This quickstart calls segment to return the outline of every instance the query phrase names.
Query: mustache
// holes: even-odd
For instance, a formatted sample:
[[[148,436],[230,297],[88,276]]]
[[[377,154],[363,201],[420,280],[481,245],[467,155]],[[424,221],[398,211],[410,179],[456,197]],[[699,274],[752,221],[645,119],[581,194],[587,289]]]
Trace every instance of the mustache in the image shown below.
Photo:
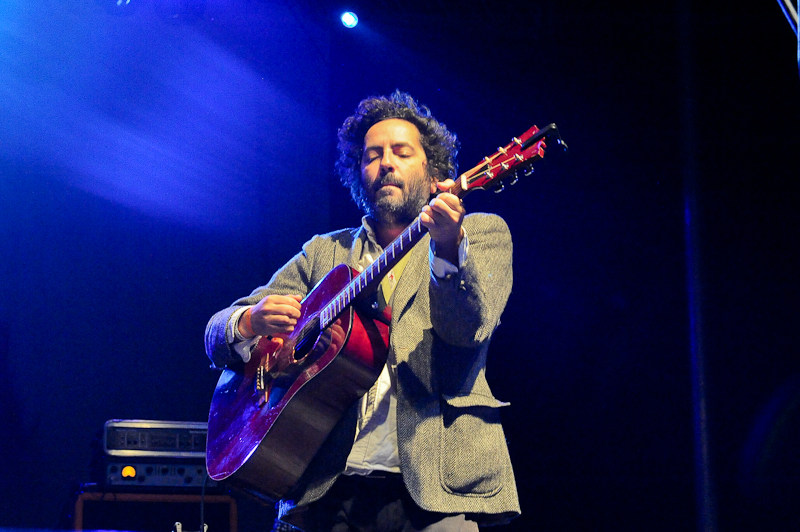
[[[396,178],[394,174],[390,172],[379,178],[376,182],[376,187],[379,188],[388,185],[392,185],[402,187],[404,183],[400,179]]]

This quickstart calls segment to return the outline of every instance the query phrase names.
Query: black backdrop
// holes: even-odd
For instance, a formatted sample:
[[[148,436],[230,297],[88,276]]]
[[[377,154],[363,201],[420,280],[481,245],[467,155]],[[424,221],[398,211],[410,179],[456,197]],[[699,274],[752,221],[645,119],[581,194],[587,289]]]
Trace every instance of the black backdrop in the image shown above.
[[[1,527],[53,527],[77,483],[88,481],[92,439],[107,418],[203,420],[215,378],[202,355],[202,329],[209,315],[262,282],[312,234],[357,223],[358,213],[332,175],[334,129],[363,96],[399,88],[415,95],[461,137],[463,170],[530,125],[557,122],[572,151],[543,160],[532,177],[499,195],[476,192],[467,199],[468,209],[499,212],[510,224],[515,241],[514,290],[493,346],[488,376],[497,396],[512,403],[503,413],[524,513],[505,530],[795,530],[800,522],[792,503],[798,490],[798,244],[798,75],[794,35],[775,4],[725,11],[671,3],[636,8],[585,3],[553,6],[378,2],[360,7],[361,25],[351,32],[335,24],[336,4],[308,7],[245,0],[186,10],[187,3],[141,3],[131,15],[120,16],[98,3],[1,10],[7,54],[2,57],[6,95],[2,133],[0,353],[6,370],[0,378],[3,470]],[[132,134],[164,157],[133,166],[131,147],[105,165],[87,167],[84,160],[105,156],[65,140],[70,127],[94,140]],[[106,190],[118,180],[142,184],[157,165],[166,189],[184,191],[158,210]],[[77,76],[60,68],[59,58],[78,70],[83,89],[107,75],[117,82],[82,95],[70,90]],[[88,19],[83,48],[62,52],[69,25]],[[112,52],[92,68],[69,62],[104,41]],[[116,128],[83,126],[87,106],[115,119]],[[53,95],[42,88],[57,88],[66,112],[43,112]],[[145,199],[165,192],[135,189]],[[712,497],[699,504],[704,485]]]

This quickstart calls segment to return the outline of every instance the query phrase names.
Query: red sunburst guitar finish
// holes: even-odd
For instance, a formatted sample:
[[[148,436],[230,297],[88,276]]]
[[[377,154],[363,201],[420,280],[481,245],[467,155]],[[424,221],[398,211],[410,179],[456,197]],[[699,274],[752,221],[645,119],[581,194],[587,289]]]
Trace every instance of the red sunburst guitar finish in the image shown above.
[[[381,372],[388,353],[388,324],[364,317],[350,306],[316,339],[309,352],[298,359],[295,350],[303,329],[317,329],[318,311],[352,280],[351,269],[339,265],[302,302],[301,317],[294,333],[283,342],[260,340],[243,370],[225,369],[216,387],[209,417],[207,464],[210,477],[216,480],[230,478],[241,486],[278,499],[293,486],[342,414],[372,386]]]

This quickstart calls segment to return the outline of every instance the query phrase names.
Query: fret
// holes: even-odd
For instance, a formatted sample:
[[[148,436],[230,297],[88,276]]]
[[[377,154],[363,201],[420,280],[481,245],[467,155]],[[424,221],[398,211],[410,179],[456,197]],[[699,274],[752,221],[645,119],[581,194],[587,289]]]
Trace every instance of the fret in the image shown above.
[[[382,278],[383,274],[401,258],[419,241],[426,231],[418,216],[384,251],[380,256],[362,271],[344,287],[324,309],[321,314],[321,318],[324,323],[323,328],[331,324],[356,298],[359,294],[370,286],[375,281]]]

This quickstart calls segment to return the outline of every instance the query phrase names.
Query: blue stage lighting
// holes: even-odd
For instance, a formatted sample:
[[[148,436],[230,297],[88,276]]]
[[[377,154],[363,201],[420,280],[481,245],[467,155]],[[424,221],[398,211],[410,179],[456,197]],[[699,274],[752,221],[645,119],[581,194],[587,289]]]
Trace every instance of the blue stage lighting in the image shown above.
[[[106,11],[115,15],[129,15],[134,13],[138,3],[132,0],[100,0],[97,4],[103,5]]]
[[[341,15],[341,20],[344,26],[348,28],[354,28],[358,23],[358,18],[355,13],[351,12],[346,12]]]

